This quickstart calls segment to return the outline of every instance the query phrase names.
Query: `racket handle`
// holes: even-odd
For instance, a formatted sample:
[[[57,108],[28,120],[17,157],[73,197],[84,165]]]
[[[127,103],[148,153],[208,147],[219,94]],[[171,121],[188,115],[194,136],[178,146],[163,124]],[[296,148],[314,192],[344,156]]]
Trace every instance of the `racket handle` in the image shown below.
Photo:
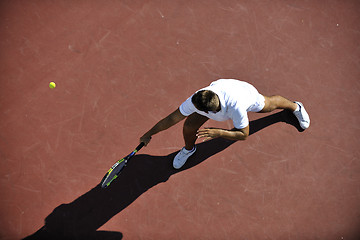
[[[136,147],[136,151],[138,151],[145,145],[144,142],[142,142]]]

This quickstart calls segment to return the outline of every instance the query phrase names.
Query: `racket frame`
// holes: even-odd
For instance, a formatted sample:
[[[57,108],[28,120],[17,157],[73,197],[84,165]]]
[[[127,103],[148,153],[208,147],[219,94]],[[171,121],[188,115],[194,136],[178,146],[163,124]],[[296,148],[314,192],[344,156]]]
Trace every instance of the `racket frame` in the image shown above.
[[[133,157],[144,145],[144,143],[142,141],[136,148],[135,150],[125,157],[117,161],[108,171],[103,178],[101,182],[101,187],[103,188],[107,188],[119,175],[123,169],[127,164],[127,163],[131,157]],[[115,171],[113,170],[118,171],[111,177],[110,177],[112,172]],[[122,164],[118,170],[114,170],[121,164]]]

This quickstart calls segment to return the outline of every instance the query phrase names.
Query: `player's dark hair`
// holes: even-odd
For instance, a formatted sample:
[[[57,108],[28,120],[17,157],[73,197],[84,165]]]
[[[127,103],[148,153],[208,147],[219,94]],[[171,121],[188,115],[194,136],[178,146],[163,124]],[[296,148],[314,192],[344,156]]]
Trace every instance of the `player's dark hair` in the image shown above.
[[[213,92],[209,90],[203,90],[196,92],[192,97],[192,102],[194,105],[198,110],[206,112],[211,111],[216,111],[217,105],[216,106],[217,101],[216,94]]]

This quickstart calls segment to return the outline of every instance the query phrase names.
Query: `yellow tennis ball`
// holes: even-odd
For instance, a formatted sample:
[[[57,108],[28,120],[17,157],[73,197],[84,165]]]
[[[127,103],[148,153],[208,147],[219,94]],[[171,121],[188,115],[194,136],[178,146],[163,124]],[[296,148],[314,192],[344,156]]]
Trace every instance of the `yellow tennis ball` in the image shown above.
[[[56,87],[56,86],[55,82],[50,82],[49,87],[52,89]]]

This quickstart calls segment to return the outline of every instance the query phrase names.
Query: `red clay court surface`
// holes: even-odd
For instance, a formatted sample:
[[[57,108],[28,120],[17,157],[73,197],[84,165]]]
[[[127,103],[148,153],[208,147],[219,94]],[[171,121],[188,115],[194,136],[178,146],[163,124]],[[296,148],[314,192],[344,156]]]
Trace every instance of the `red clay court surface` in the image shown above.
[[[193,239],[277,239],[319,239],[323,240],[360,239],[360,156],[359,152],[360,86],[360,1],[330,1],[259,1],[206,0],[192,1],[63,0],[55,1],[1,1],[0,6],[0,159],[0,240],[23,239]],[[278,94],[303,102],[311,116],[311,127],[300,133],[287,112],[278,112],[268,115],[250,114],[252,135],[244,142],[234,142],[218,139],[199,144],[197,152],[180,172],[171,168],[172,158],[183,145],[181,124],[155,136],[150,144],[135,156],[121,176],[105,191],[97,186],[110,165],[137,147],[140,136],[162,118],[174,110],[196,90],[219,78],[233,78],[251,82],[264,95]],[[205,125],[232,128],[231,122],[210,122]],[[58,86],[52,90],[47,85],[53,80]]]

